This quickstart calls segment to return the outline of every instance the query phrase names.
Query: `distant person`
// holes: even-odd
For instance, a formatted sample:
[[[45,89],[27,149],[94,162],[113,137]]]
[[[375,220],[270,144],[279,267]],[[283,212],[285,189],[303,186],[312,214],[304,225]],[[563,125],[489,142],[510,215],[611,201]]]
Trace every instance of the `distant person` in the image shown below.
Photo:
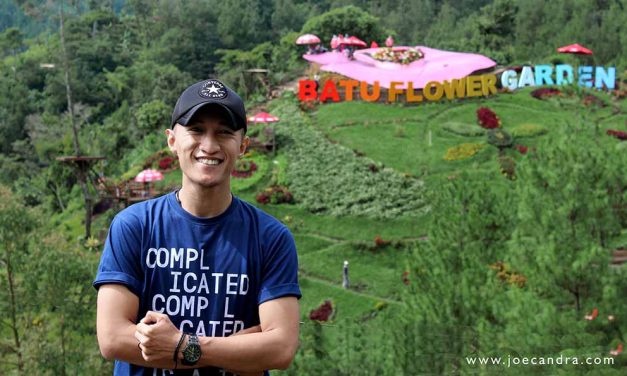
[[[110,228],[94,284],[98,290],[97,313],[97,338],[104,358],[115,359],[114,375],[184,375],[267,374],[268,369],[287,368],[293,359],[298,345],[300,291],[297,279],[297,253],[292,235],[283,223],[231,194],[230,178],[236,162],[245,152],[249,142],[246,132],[246,112],[241,98],[221,81],[210,79],[190,85],[181,95],[173,111],[171,127],[165,131],[169,148],[177,156],[182,172],[182,188],[166,195],[130,206],[115,217]]]

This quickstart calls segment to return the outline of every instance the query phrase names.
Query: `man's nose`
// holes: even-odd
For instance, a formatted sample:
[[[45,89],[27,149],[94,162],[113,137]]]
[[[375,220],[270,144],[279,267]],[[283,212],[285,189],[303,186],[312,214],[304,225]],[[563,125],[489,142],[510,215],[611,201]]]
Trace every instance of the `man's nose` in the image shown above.
[[[200,143],[200,147],[202,151],[209,154],[214,153],[220,150],[220,147],[217,139],[214,135],[210,133],[206,133],[202,138]]]

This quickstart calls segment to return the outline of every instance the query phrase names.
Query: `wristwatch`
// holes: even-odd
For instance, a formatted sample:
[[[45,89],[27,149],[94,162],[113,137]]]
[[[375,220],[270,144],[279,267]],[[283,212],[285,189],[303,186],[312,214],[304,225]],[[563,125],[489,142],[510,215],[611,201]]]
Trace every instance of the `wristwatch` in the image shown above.
[[[186,346],[182,351],[183,359],[181,360],[181,364],[191,366],[196,364],[200,358],[202,354],[201,348],[198,339],[197,335],[188,334],[188,340]]]

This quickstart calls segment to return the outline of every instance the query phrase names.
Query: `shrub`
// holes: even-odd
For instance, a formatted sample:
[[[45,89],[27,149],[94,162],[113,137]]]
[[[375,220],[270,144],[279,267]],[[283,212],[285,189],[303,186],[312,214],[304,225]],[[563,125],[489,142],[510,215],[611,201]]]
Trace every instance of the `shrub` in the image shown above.
[[[272,204],[293,203],[294,201],[292,193],[284,186],[272,186],[267,188],[256,196],[256,201],[262,204],[266,204],[270,203]]]
[[[442,125],[443,129],[454,134],[471,137],[474,136],[481,136],[485,135],[486,131],[485,129],[474,124],[468,124],[460,122],[447,122]]]
[[[448,149],[443,159],[448,161],[461,160],[469,158],[476,154],[487,145],[483,143],[465,143]]]
[[[477,111],[477,117],[479,125],[487,129],[492,129],[499,128],[501,124],[500,120],[496,114],[490,109],[486,107],[480,107]]]
[[[510,130],[513,137],[517,138],[530,137],[535,137],[547,133],[547,129],[539,125],[534,124],[530,123],[526,123],[518,126]]]
[[[505,131],[501,129],[490,129],[488,132],[488,143],[500,149],[505,148],[512,146],[513,142],[513,138],[510,134]]]
[[[338,216],[364,216],[372,218],[388,219],[403,216],[417,217],[424,214],[427,209],[424,194],[424,183],[416,178],[408,177],[391,169],[377,165],[378,172],[374,174],[371,165],[374,161],[326,138],[309,123],[309,119],[298,110],[296,97],[276,103],[271,112],[281,118],[290,119],[289,124],[281,122],[276,124],[277,137],[283,146],[282,150],[289,161],[289,166],[286,170],[286,182],[302,207],[314,213]]]

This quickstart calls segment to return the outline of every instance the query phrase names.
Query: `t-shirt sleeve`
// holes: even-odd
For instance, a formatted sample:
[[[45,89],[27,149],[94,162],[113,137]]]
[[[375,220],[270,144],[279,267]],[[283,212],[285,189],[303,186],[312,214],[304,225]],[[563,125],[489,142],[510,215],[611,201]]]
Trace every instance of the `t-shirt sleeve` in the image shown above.
[[[97,289],[102,285],[107,284],[120,284],[124,285],[132,292],[138,296],[141,296],[143,285],[143,271],[141,265],[141,239],[142,229],[138,220],[132,216],[125,216],[119,215],[114,218],[111,224],[105,244],[104,249],[93,286]]]
[[[293,237],[287,228],[281,226],[278,234],[269,241],[263,268],[263,275],[258,302],[260,304],[264,302],[286,296],[294,296],[298,298],[302,297],[298,282],[298,264],[296,248]]]

